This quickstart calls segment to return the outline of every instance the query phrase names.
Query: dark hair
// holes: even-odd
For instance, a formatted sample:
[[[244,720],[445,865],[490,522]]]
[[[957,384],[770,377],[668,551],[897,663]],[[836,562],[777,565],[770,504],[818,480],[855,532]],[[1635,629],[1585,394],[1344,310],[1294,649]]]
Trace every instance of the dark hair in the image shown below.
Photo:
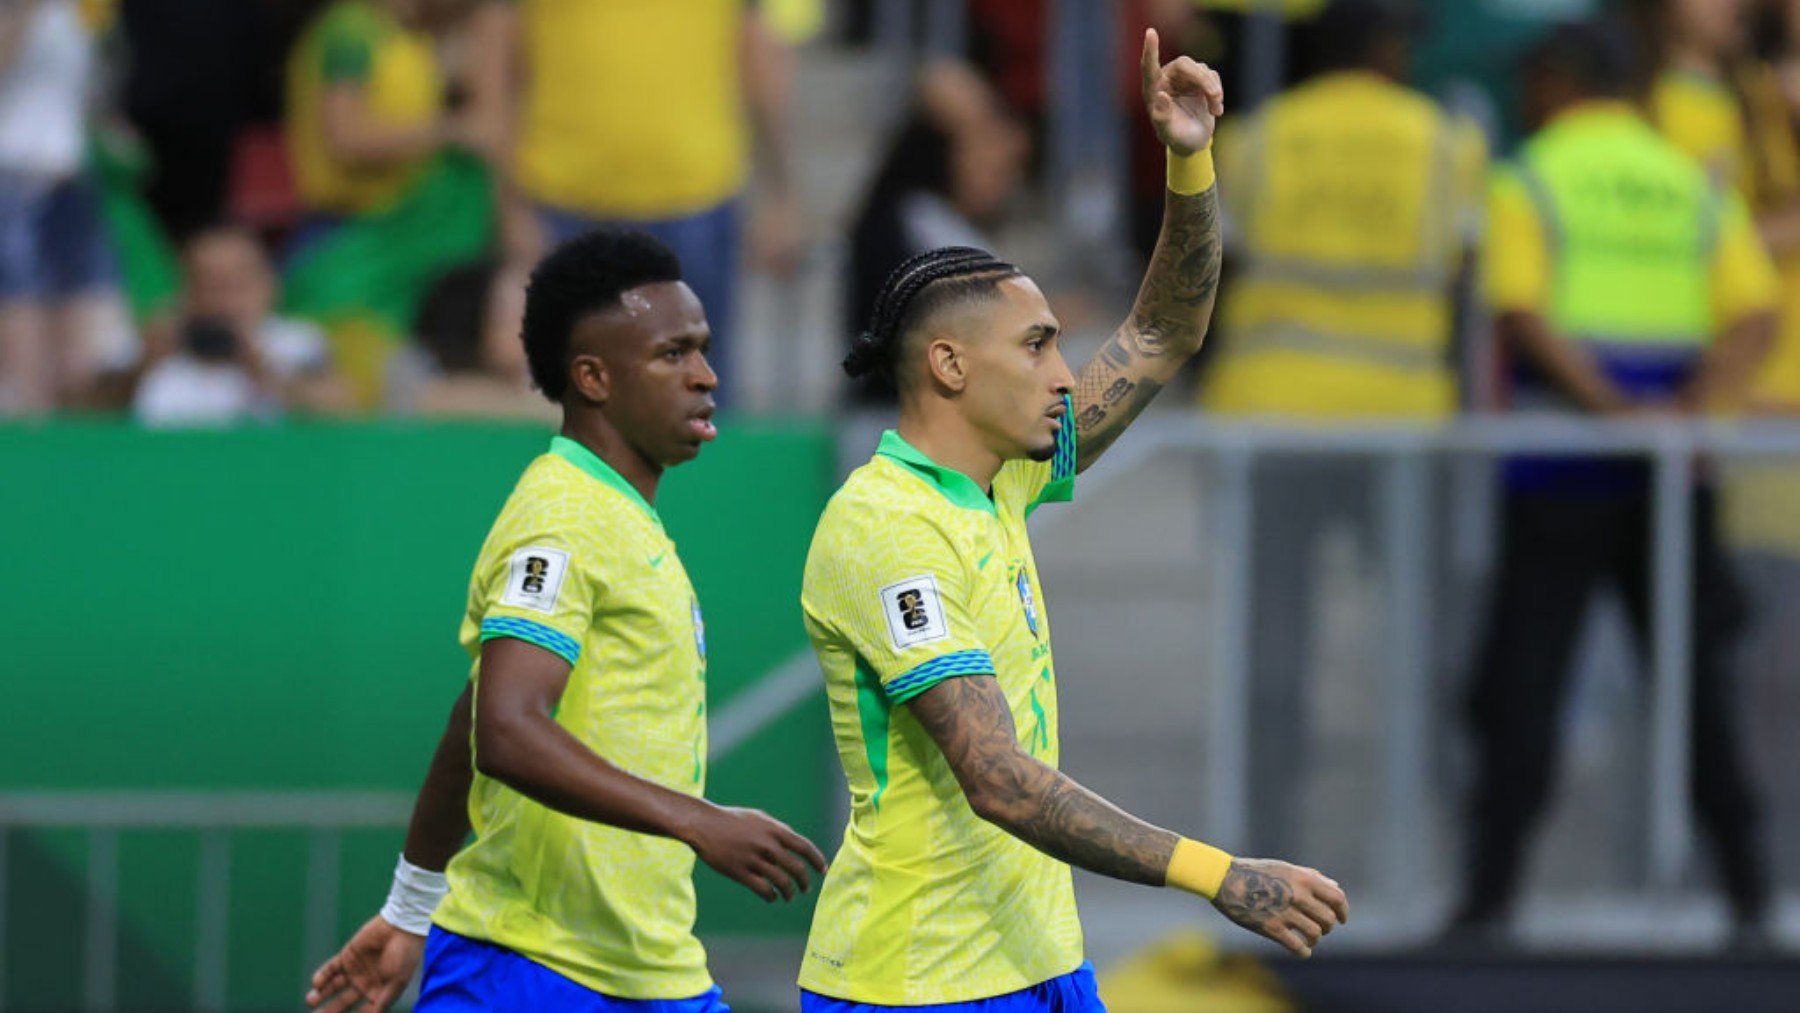
[[[1403,0],[1332,0],[1311,23],[1304,26],[1298,33],[1298,45],[1308,72],[1319,74],[1367,67],[1376,60],[1383,46],[1396,41],[1406,42],[1419,35],[1427,26],[1425,14],[1417,5]]]
[[[1530,75],[1555,74],[1565,75],[1584,92],[1595,97],[1617,98],[1631,93],[1640,82],[1640,53],[1629,27],[1615,18],[1599,18],[1558,25],[1528,51],[1523,65]]]
[[[527,287],[522,334],[533,382],[548,399],[560,402],[568,383],[569,342],[573,328],[588,315],[615,306],[624,292],[646,284],[678,281],[682,278],[679,258],[663,243],[645,232],[603,227],[570,240],[557,247],[534,268]]]
[[[447,374],[481,373],[486,367],[483,340],[488,321],[490,293],[499,265],[494,260],[486,259],[458,265],[444,272],[429,287],[416,316],[413,330],[415,344],[430,356],[440,370]]]
[[[913,256],[889,274],[877,298],[868,327],[858,338],[842,364],[845,371],[853,380],[873,376],[890,385],[895,385],[899,346],[910,329],[937,309],[956,301],[991,293],[1000,281],[1023,274],[1017,267],[974,247],[942,247]]]

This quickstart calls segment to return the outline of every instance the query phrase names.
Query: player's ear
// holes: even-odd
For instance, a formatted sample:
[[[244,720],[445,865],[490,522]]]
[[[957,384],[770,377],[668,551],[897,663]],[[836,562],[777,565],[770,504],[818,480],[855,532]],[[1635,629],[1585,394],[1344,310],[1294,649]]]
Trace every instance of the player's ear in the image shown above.
[[[570,386],[585,400],[596,405],[604,405],[610,397],[610,375],[604,360],[599,355],[579,354],[570,359]]]
[[[926,348],[927,365],[935,381],[952,393],[960,393],[967,385],[966,358],[957,343],[945,337],[933,337]]]

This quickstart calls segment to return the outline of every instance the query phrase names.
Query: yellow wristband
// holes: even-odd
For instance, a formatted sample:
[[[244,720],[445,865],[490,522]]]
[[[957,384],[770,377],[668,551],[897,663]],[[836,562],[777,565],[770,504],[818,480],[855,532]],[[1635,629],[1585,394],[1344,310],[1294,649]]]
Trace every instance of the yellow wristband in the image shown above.
[[[1166,874],[1166,885],[1198,894],[1210,900],[1216,897],[1233,859],[1224,851],[1203,843],[1183,838],[1177,843]]]
[[[1209,147],[1191,155],[1178,155],[1172,150],[1167,150],[1167,185],[1170,190],[1179,195],[1193,195],[1205,192],[1215,184],[1216,176],[1213,159]]]

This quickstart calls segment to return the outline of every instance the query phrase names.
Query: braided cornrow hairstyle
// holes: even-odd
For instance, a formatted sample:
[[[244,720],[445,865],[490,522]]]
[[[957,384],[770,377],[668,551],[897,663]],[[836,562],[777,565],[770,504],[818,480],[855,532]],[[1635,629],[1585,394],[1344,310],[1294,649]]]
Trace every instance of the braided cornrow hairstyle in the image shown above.
[[[991,291],[1000,281],[1023,274],[1017,267],[974,247],[943,247],[921,253],[904,262],[889,274],[876,300],[868,329],[859,336],[843,362],[844,371],[854,380],[873,376],[891,388],[895,384],[897,359],[902,338],[916,322],[952,301]]]

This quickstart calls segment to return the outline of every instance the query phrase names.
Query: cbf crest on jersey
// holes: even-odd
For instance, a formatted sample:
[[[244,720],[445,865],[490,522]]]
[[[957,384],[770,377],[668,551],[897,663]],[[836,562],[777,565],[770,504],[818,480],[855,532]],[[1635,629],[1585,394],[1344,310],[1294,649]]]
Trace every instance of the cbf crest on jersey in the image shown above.
[[[707,657],[707,650],[703,614],[696,598],[691,599],[692,618],[697,652],[700,659],[704,664]]]
[[[1039,624],[1038,617],[1027,569],[1021,566],[1017,575],[1016,585],[1028,626],[1034,637],[1039,636]]]

